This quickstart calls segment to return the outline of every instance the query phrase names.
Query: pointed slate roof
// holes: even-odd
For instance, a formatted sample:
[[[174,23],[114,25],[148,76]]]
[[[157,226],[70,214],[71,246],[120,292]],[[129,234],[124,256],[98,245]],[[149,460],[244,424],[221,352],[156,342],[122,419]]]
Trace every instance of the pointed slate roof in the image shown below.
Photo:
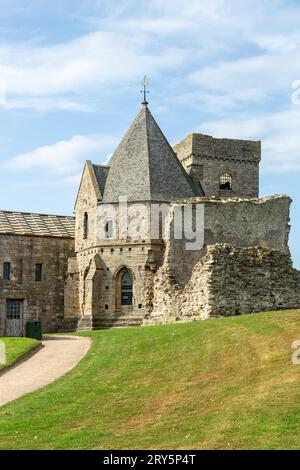
[[[110,169],[106,181],[103,200],[104,203],[119,202],[119,196],[127,196],[128,201],[170,201],[204,195],[201,186],[194,183],[192,179],[186,172],[182,165],[151,114],[146,104],[144,104],[110,160],[109,165]]]

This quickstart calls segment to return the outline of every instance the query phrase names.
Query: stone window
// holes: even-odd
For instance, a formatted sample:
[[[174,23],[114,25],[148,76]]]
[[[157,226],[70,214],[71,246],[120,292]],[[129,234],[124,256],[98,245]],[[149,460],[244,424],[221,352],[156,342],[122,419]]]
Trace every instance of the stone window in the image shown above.
[[[86,239],[88,238],[89,226],[88,213],[86,212],[84,213],[83,230],[83,238]]]
[[[35,266],[35,280],[36,282],[40,282],[42,281],[42,277],[43,265],[41,263],[37,263]]]
[[[112,220],[108,220],[105,225],[105,231],[104,229],[105,234],[105,238],[113,238],[114,232],[114,225]]]
[[[3,265],[3,279],[4,281],[8,281],[10,280],[11,266],[10,262],[4,262]]]
[[[230,173],[226,172],[222,174],[220,178],[220,190],[232,190],[232,177]]]
[[[132,305],[132,288],[133,282],[131,273],[129,271],[125,271],[122,277],[121,282],[121,305]]]

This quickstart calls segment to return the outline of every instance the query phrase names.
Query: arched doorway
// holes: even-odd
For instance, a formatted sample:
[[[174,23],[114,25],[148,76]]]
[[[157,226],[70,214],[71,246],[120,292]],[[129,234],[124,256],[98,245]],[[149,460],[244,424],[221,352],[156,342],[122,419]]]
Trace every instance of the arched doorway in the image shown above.
[[[131,273],[128,270],[123,273],[121,280],[121,305],[124,306],[132,306],[132,295],[133,281]]]
[[[132,310],[133,302],[133,287],[134,280],[132,272],[126,267],[122,267],[117,273],[115,277],[115,304],[117,312],[122,312],[126,313]]]

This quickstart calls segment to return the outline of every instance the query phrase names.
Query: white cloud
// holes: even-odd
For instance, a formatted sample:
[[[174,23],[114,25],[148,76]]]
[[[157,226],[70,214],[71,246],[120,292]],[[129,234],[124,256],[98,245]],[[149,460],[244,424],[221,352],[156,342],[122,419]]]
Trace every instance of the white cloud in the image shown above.
[[[25,43],[0,44],[0,78],[6,82],[8,98],[7,110],[19,107],[31,107],[38,109],[64,109],[58,102],[65,103],[70,102],[69,110],[74,102],[78,103],[77,99],[66,99],[65,94],[94,93],[106,85],[125,84],[129,81],[136,80],[146,72],[152,76],[162,72],[178,71],[180,67],[187,66],[196,60],[211,59],[217,55],[236,46],[236,41],[249,19],[249,11],[240,7],[239,2],[232,0],[212,0],[207,4],[194,0],[187,2],[180,0],[156,0],[139,4],[135,1],[123,2],[121,9],[107,2],[98,2],[100,14],[96,14],[97,10],[95,2],[88,2],[89,7],[81,6],[76,14],[82,19],[89,19],[93,31],[71,40],[51,45],[47,44],[39,45],[31,40]],[[255,6],[250,11],[261,11],[260,1],[253,0]],[[63,1],[61,8],[70,13],[70,9]],[[92,17],[85,16],[89,10],[95,12]],[[43,8],[43,2],[39,2],[39,8]],[[56,100],[48,99],[55,96]],[[43,104],[38,102],[44,99]]]
[[[286,102],[290,99],[292,82],[300,77],[300,65],[298,60],[296,60],[300,52],[300,46],[296,53],[294,50],[260,55],[229,62],[221,62],[212,66],[208,66],[191,74],[190,79],[193,84],[201,89],[202,93],[199,91],[199,101],[205,102],[214,100],[217,107],[222,107],[222,102],[225,103],[224,109],[237,106],[243,106],[247,103],[262,103],[271,102],[279,95],[285,97]]]
[[[267,173],[300,171],[300,134],[299,130],[300,114],[300,106],[294,106],[283,111],[261,115],[256,118],[244,119],[237,117],[233,119],[204,122],[197,130],[203,133],[207,133],[219,137],[238,138],[243,139],[262,140],[262,170]]]
[[[93,112],[94,108],[90,105],[83,103],[77,102],[67,98],[61,97],[45,97],[17,98],[11,98],[7,99],[6,96],[2,101],[2,103],[0,98],[0,108],[8,110],[24,109],[25,110],[32,110],[40,112],[51,111],[68,111]]]
[[[60,8],[66,17],[82,21],[92,32],[58,44],[38,44],[34,42],[7,44],[0,44],[0,77],[7,83],[7,100],[6,109],[30,108],[42,111],[53,109],[87,111],[90,107],[84,103],[86,97],[96,93],[100,96],[105,87],[124,86],[133,81],[137,84],[144,72],[155,78],[159,74],[165,74],[174,85],[169,87],[169,98],[192,104],[196,102],[216,112],[229,110],[250,103],[260,103],[267,100],[272,100],[275,94],[287,89],[292,81],[298,79],[300,75],[298,56],[300,52],[300,36],[298,32],[300,17],[300,8],[282,0],[213,0],[205,3],[198,0],[162,0],[145,1],[128,0],[119,5],[101,0],[97,1],[75,2],[71,13],[68,2],[59,2]],[[39,2],[39,9],[43,8],[43,2]],[[15,6],[23,3],[16,1]],[[180,87],[175,86],[180,80]]]
[[[223,3],[214,2],[216,18],[211,14],[211,31],[204,30],[199,33],[195,42],[203,41],[203,50],[211,43],[211,38],[221,44],[217,54],[210,57],[191,68],[183,92],[178,91],[178,96],[174,96],[173,100],[183,104],[188,104],[197,107],[202,106],[210,113],[229,112],[239,107],[243,107],[249,104],[272,104],[280,96],[289,99],[289,90],[292,82],[300,78],[300,64],[298,59],[300,52],[300,37],[298,25],[300,20],[300,7],[280,0],[259,2],[255,0],[242,2],[233,0]],[[200,23],[194,8],[193,26]],[[222,46],[228,54],[222,54]]]
[[[17,171],[22,171],[31,170],[35,168],[44,168],[53,174],[70,175],[72,179],[74,174],[82,169],[82,164],[86,159],[95,158],[98,163],[101,162],[101,154],[106,156],[108,151],[114,147],[117,143],[117,138],[105,135],[95,135],[89,136],[75,135],[70,140],[60,141],[52,145],[40,147],[30,152],[19,155],[4,163],[3,167],[10,170]]]
[[[0,77],[6,84],[8,99],[10,95],[41,97],[67,93],[75,93],[81,90],[87,90],[91,91],[106,83],[119,82],[125,83],[129,80],[142,76],[143,70],[153,74],[157,69],[161,70],[179,66],[185,58],[184,51],[180,49],[166,46],[163,50],[153,52],[144,45],[144,39],[133,34],[120,35],[116,32],[102,32],[98,31],[76,39],[67,43],[45,47],[24,46],[20,45],[16,46],[2,45],[0,52]]]

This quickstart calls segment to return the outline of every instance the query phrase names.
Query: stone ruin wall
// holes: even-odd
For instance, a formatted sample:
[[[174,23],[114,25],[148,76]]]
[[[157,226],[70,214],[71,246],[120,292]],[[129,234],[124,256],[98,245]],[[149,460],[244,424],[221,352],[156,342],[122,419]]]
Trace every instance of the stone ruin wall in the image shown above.
[[[147,316],[143,324],[162,323],[206,319],[210,317],[243,314],[282,308],[300,308],[300,273],[292,267],[288,246],[289,222],[289,208],[291,200],[285,196],[273,196],[260,200],[204,200],[205,208],[205,224],[204,248],[200,251],[185,251],[185,240],[170,240],[166,242],[166,251],[163,265],[155,275],[153,286],[153,310]],[[168,223],[172,226],[173,220],[171,209]]]
[[[187,205],[204,205],[204,247],[197,251],[186,251],[186,240],[165,240],[165,252],[162,266],[155,272],[150,270],[144,281],[144,291],[139,291],[139,302],[143,303],[145,316],[144,324],[163,323],[204,319],[215,316],[241,314],[280,308],[290,308],[300,306],[299,272],[292,268],[288,247],[290,198],[286,196],[273,196],[263,199],[232,199],[204,198],[175,203],[171,206],[167,222],[171,235],[174,222],[174,207]],[[65,302],[69,307],[69,311],[65,313],[66,320],[78,315],[79,309],[74,299],[78,298],[83,285],[79,281],[79,270],[76,262],[76,269],[70,265],[69,272],[72,276],[71,289],[66,289],[65,295],[71,297]],[[128,245],[123,251],[124,263],[133,268],[139,266],[141,260],[136,259],[135,250],[143,250],[141,246],[131,247],[130,258]],[[104,247],[102,255],[109,267],[111,274],[116,270],[115,262],[120,263],[119,254],[111,252],[111,247]],[[103,279],[96,282],[98,286],[103,283]],[[94,298],[90,305],[96,306]],[[103,306],[96,310],[101,312]],[[110,289],[107,293],[114,294]]]
[[[280,251],[259,247],[244,248],[226,244],[217,244],[208,247],[206,254],[195,266],[190,281],[183,288],[176,284],[171,272],[162,267],[157,274],[154,287],[153,312],[145,319],[144,324],[168,323],[176,321],[189,321],[206,319],[212,317],[236,315],[281,309],[300,308],[300,272],[294,269],[289,255]]]
[[[291,200],[288,196],[280,195],[259,199],[243,199],[235,198],[231,199],[205,198],[191,200],[184,203],[174,203],[171,207],[169,215],[167,232],[171,233],[170,241],[166,239],[165,264],[177,283],[183,287],[190,278],[195,264],[205,255],[207,246],[219,243],[226,243],[242,247],[257,246],[273,249],[289,253],[288,245],[289,227],[289,211]],[[177,240],[173,239],[174,227],[174,211],[176,206],[184,206],[192,203],[196,205],[204,205],[204,247],[200,250],[186,250],[186,239]]]

